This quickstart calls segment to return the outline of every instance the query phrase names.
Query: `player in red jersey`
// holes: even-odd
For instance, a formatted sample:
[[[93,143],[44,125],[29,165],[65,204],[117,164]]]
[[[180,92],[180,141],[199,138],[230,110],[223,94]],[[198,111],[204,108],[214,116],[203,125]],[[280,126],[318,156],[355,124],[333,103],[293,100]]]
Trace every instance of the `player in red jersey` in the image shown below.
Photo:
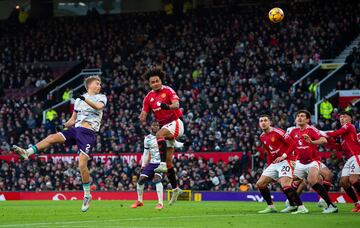
[[[294,161],[294,151],[295,145],[293,140],[281,129],[271,127],[271,123],[270,116],[266,115],[261,115],[259,119],[259,125],[263,132],[259,138],[268,154],[268,167],[263,172],[256,185],[264,199],[266,200],[268,207],[264,210],[258,212],[261,213],[270,213],[277,212],[273,204],[268,186],[268,185],[274,181],[278,181],[280,184],[284,193],[290,201],[295,203],[297,207],[296,213],[308,213],[308,211],[303,204],[296,192],[291,186],[293,175],[292,161]]]
[[[352,200],[356,206],[351,210],[354,212],[360,212],[360,202],[354,190],[355,189],[359,197],[360,195],[360,183],[359,179],[360,175],[360,145],[356,131],[355,126],[351,123],[352,119],[352,114],[349,112],[340,112],[340,123],[342,127],[335,131],[329,131],[325,133],[329,136],[334,138],[341,137],[341,145],[346,161],[341,173],[340,184]]]
[[[319,173],[322,180],[322,184],[325,188],[328,193],[332,185],[331,182],[332,182],[333,174],[331,170],[322,162],[321,161],[321,157],[316,153],[315,152],[314,157],[318,157],[318,161],[320,162],[320,169]],[[327,140],[327,144],[323,145],[327,148],[334,150],[339,150],[340,146],[335,140],[328,136],[327,136],[325,132],[319,130],[321,136],[326,137]],[[301,180],[302,181],[294,181],[292,185],[296,190],[299,196],[301,195],[307,183],[305,181]],[[318,203],[318,207],[323,208],[327,207],[327,203],[321,198],[320,198]],[[289,202],[287,200],[286,205],[287,208],[289,206]],[[289,128],[288,128],[287,132],[291,132],[290,131],[293,127]]]
[[[155,170],[155,172],[168,172],[168,175],[173,191],[172,197],[170,201],[170,206],[176,201],[178,196],[182,193],[182,189],[178,188],[175,171],[172,162],[175,144],[175,140],[183,135],[184,131],[184,126],[180,117],[182,117],[182,112],[180,109],[179,98],[174,90],[169,87],[162,84],[165,74],[163,71],[157,68],[152,68],[145,73],[144,77],[149,83],[152,90],[147,94],[143,101],[143,107],[139,118],[142,123],[145,123],[147,117],[150,112],[153,112],[155,118],[159,123],[161,127],[159,131],[156,133],[156,137],[161,157],[161,163]]]
[[[296,123],[297,127],[292,127],[287,131],[291,138],[295,141],[296,145],[295,151],[298,156],[295,167],[294,176],[294,180],[306,180],[311,186],[319,195],[320,197],[324,199],[327,205],[327,208],[324,208],[323,213],[334,213],[338,212],[337,207],[332,203],[330,198],[325,188],[322,184],[322,177],[320,176],[320,172],[321,166],[318,155],[318,145],[321,145],[327,143],[326,137],[321,136],[319,131],[314,127],[308,124],[310,120],[311,114],[306,110],[299,110],[296,114]]]

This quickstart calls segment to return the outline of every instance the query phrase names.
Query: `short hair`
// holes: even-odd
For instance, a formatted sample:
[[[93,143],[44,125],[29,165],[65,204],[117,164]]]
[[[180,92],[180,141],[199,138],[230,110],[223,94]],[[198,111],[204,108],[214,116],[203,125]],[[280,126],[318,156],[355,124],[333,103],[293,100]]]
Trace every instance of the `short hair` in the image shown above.
[[[88,88],[88,86],[91,82],[95,81],[99,81],[101,84],[101,78],[97,75],[92,75],[94,76],[90,76],[84,79],[84,85],[87,91]]]
[[[260,113],[259,119],[265,117],[266,117],[271,121],[272,120],[270,115],[266,113],[262,113],[261,115]]]
[[[308,110],[302,109],[300,111],[299,109],[296,113],[296,116],[301,113],[304,113],[305,114],[307,119],[310,119],[311,118],[311,114]]]
[[[339,113],[341,114],[339,115],[347,115],[351,117],[352,118],[353,117],[353,113],[349,111],[343,111]]]
[[[166,75],[164,71],[162,69],[155,67],[149,69],[142,75],[143,79],[149,81],[150,78],[156,76],[157,76],[162,80],[160,81],[164,81]]]

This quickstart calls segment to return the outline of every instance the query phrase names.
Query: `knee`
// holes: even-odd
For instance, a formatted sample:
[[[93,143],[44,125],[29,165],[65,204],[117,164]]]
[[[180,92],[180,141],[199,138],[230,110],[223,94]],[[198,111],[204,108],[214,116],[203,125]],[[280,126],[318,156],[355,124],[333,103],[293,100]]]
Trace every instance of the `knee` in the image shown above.
[[[321,172],[321,176],[322,176],[324,180],[329,181],[331,181],[333,177],[333,173],[330,171],[326,170],[326,171]]]
[[[307,180],[310,185],[312,186],[319,182],[318,178],[311,176],[309,176]]]

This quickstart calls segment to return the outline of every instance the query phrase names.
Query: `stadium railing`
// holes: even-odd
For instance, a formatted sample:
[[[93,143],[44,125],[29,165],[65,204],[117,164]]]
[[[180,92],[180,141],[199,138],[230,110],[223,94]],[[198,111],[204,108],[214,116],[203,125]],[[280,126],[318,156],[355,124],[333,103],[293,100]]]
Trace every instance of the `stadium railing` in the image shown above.
[[[96,68],[92,69],[82,69],[81,72],[69,80],[62,84],[58,86],[54,89],[50,91],[49,95],[58,95],[54,98],[57,100],[61,99],[62,94],[65,90],[67,88],[71,89],[73,93],[73,94],[83,88],[83,82],[84,78],[89,76],[96,75],[101,75],[102,73],[101,69],[99,68]],[[73,104],[74,100],[71,98],[70,100],[62,101],[61,101],[55,105],[52,106],[43,111],[43,119],[42,121],[44,125],[46,122],[46,112],[52,109],[56,111],[65,111],[68,103]]]

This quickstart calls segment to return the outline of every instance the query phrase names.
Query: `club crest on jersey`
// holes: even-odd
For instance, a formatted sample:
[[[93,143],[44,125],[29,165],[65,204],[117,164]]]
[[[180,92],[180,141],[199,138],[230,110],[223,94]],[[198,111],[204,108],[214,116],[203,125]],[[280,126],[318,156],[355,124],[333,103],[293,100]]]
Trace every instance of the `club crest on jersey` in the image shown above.
[[[165,98],[166,97],[166,93],[162,93],[161,96],[161,98]]]
[[[275,138],[273,136],[271,139],[272,142],[275,142]]]

